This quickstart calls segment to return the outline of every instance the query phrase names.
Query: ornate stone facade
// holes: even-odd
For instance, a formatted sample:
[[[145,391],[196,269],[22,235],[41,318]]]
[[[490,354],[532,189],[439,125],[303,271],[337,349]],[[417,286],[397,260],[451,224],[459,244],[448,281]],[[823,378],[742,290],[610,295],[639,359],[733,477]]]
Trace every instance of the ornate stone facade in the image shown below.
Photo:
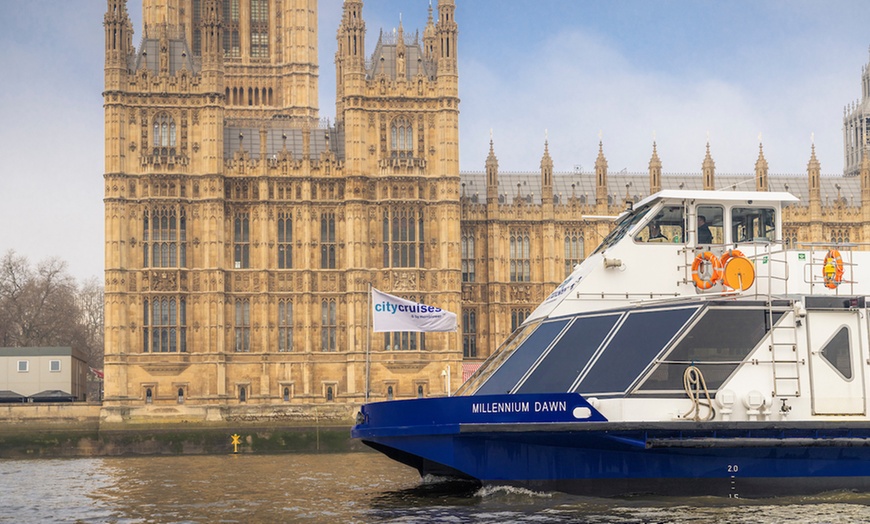
[[[462,353],[459,333],[369,333],[369,286],[455,311],[460,311],[457,30],[452,0],[441,0],[421,39],[405,35],[401,26],[395,38],[382,37],[368,61],[361,1],[346,0],[337,38],[337,120],[332,126],[319,122],[317,102],[317,0],[145,0],[142,47],[132,47],[132,30],[124,0],[107,0],[106,31],[105,113],[106,123],[106,301],[105,412],[114,421],[139,415],[206,413],[206,418],[226,418],[239,409],[280,404],[358,403],[370,398],[398,398],[447,394],[446,369],[458,380]]]

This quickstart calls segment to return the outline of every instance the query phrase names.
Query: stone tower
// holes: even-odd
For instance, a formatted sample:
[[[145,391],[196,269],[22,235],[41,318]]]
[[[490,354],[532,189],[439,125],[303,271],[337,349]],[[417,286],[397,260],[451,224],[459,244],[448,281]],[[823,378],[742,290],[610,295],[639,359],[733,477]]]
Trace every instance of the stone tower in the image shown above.
[[[437,23],[430,17],[423,41],[405,34],[383,35],[367,65],[361,0],[347,0],[338,34],[336,122],[332,127],[318,120],[317,0],[144,0],[142,45],[135,49],[125,0],[107,0],[105,59],[106,375],[104,413],[107,420],[176,415],[216,420],[280,405],[327,403],[344,406],[366,399],[446,394],[448,386],[441,374],[450,366],[456,378],[461,354],[458,333],[369,333],[368,286],[460,312],[459,233],[458,107],[454,3],[441,0]]]

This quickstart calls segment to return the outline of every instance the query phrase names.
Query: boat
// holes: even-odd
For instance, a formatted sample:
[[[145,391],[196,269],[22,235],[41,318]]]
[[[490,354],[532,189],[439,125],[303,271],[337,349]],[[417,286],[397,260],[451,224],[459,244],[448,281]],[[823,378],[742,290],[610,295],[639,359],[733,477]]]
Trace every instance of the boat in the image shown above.
[[[644,199],[614,219],[615,226],[599,247],[562,282],[452,396],[366,403],[361,407],[351,437],[426,475],[595,496],[669,495],[750,498],[870,489],[870,420],[867,409],[870,362],[870,317],[867,302],[870,286],[858,278],[870,257],[857,243],[801,244],[783,238],[783,208],[799,199],[785,192],[665,190]]]

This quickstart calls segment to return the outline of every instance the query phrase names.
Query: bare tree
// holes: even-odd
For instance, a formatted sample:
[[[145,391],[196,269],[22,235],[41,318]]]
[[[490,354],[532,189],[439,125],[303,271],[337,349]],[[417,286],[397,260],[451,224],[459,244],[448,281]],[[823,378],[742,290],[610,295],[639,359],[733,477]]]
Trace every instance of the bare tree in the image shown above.
[[[0,342],[4,346],[26,347],[31,346],[69,346],[86,350],[88,343],[88,333],[82,323],[82,312],[80,308],[76,283],[67,271],[65,262],[57,258],[51,258],[42,262],[34,269],[25,258],[10,250],[0,261]]]
[[[78,294],[81,317],[81,323],[85,331],[86,343],[84,350],[87,355],[89,365],[94,368],[102,368],[104,349],[104,288],[100,280],[95,277],[85,281],[80,287]]]

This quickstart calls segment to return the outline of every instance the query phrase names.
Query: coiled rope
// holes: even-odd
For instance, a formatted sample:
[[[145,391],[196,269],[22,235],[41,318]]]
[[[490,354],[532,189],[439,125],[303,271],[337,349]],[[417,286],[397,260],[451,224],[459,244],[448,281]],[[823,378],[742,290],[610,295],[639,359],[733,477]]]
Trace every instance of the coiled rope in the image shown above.
[[[693,365],[686,368],[683,379],[685,391],[692,403],[691,409],[684,414],[682,418],[687,418],[691,417],[696,422],[701,421],[701,406],[705,406],[708,412],[706,416],[703,420],[708,421],[714,419],[715,413],[711,398],[702,373],[700,369]],[[702,391],[705,399],[704,401],[701,396]]]

